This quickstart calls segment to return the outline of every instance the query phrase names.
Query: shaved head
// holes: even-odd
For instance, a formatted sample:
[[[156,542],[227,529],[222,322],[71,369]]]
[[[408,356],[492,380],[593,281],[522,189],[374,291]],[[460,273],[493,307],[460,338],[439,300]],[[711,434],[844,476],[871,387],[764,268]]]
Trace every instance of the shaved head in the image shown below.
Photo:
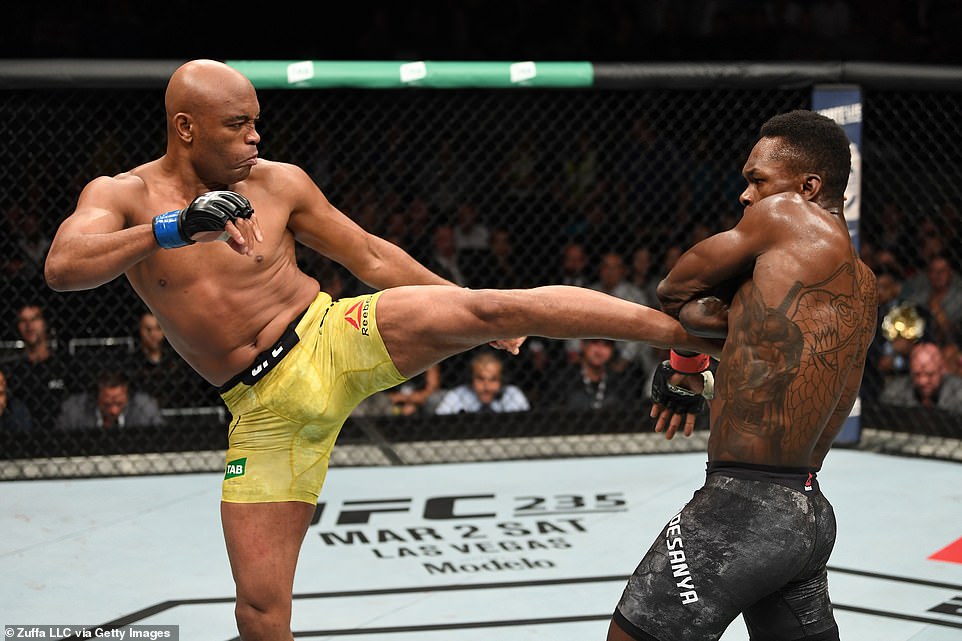
[[[179,112],[190,114],[210,109],[237,101],[239,97],[254,93],[254,88],[248,79],[238,71],[219,61],[201,59],[187,62],[177,69],[170,78],[165,96],[165,105],[168,122]]]
[[[259,134],[255,131],[260,112],[255,88],[247,77],[224,63],[212,60],[200,59],[185,63],[172,73],[165,95],[167,130],[167,158],[190,165],[196,175],[208,189],[218,189],[246,178],[256,161]]]

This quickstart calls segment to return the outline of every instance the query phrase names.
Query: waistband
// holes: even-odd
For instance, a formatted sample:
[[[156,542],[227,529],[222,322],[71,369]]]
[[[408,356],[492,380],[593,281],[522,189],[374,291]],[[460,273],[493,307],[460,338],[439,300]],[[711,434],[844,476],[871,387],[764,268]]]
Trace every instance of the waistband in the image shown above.
[[[270,347],[266,349],[254,358],[250,366],[233,377],[217,389],[219,394],[223,394],[239,384],[253,385],[270,371],[281,361],[300,340],[296,332],[296,327],[308,311],[309,307],[303,310],[287,327],[279,339]]]
[[[706,468],[706,476],[711,476],[717,474],[741,479],[762,481],[774,483],[808,493],[819,492],[816,471],[805,467],[778,466],[726,461],[708,461]]]

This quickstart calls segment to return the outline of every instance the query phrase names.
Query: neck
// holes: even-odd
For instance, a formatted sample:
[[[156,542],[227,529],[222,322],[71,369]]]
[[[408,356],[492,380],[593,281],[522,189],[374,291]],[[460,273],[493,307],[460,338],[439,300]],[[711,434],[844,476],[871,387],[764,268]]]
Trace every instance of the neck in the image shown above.
[[[836,202],[817,202],[816,204],[825,210],[830,213],[838,216],[843,217],[843,204]]]
[[[596,367],[585,363],[582,367],[583,376],[594,382],[601,380],[604,376],[604,367]]]
[[[33,363],[39,362],[47,359],[50,355],[49,345],[45,342],[41,342],[31,346],[28,346],[26,354],[29,361]]]

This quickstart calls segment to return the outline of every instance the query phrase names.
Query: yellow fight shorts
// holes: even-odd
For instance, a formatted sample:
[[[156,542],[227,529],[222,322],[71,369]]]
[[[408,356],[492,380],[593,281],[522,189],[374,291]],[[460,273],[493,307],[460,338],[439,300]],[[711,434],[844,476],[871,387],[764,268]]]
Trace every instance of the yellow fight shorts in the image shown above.
[[[379,293],[332,302],[330,297],[322,291],[308,308],[273,346],[262,352],[249,368],[220,388],[221,395],[232,415],[222,496],[224,501],[242,503],[300,501],[315,504],[325,478],[332,449],[339,431],[352,410],[367,396],[405,381],[391,360],[377,329],[375,310]]]

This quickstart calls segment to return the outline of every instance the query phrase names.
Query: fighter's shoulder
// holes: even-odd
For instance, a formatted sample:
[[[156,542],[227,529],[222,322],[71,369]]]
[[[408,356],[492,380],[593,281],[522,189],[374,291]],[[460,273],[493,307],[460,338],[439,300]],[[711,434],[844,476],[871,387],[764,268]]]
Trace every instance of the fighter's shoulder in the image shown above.
[[[263,159],[258,159],[257,164],[251,173],[248,181],[260,183],[272,191],[279,189],[287,189],[312,183],[310,176],[300,167],[294,164]]]
[[[784,234],[795,235],[799,229],[810,218],[805,215],[814,205],[795,193],[781,193],[768,196],[746,207],[739,223],[739,228],[744,231],[750,230],[762,234],[766,237],[774,239]]]
[[[149,190],[148,185],[149,180],[144,174],[141,167],[132,170],[111,176],[100,176],[92,179],[84,188],[80,199],[96,201],[120,201],[131,203],[141,200],[146,199]]]

